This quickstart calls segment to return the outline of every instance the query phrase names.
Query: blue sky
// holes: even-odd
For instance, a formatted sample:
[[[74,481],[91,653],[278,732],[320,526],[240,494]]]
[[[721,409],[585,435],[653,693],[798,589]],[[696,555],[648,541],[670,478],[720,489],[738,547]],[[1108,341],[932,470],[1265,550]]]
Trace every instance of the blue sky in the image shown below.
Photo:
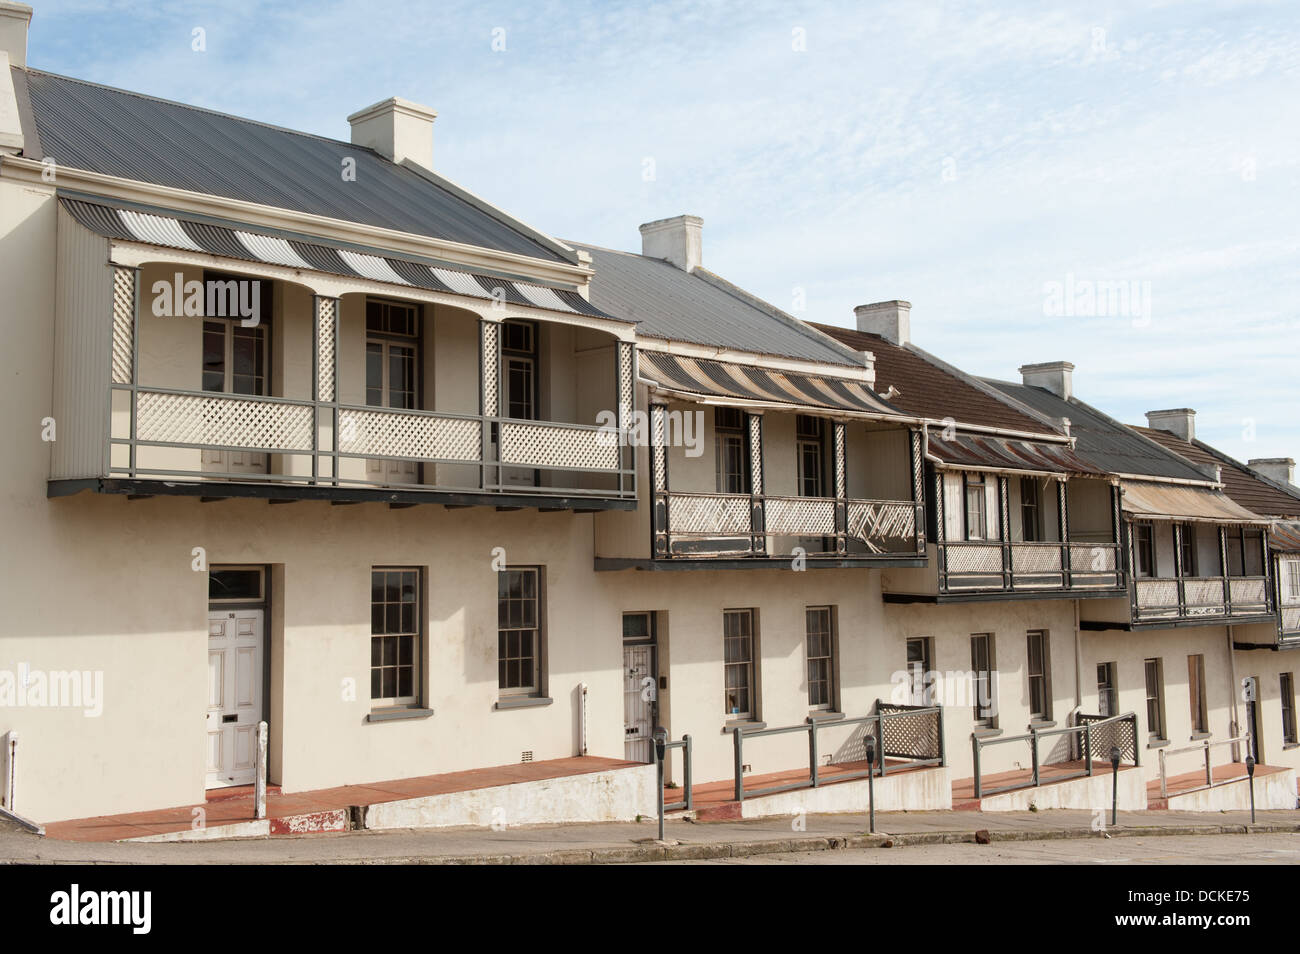
[[[1198,435],[1237,457],[1300,456],[1300,6],[1286,2],[1012,3],[329,3],[100,3],[36,0],[29,58],[33,66],[346,140],[348,113],[393,94],[437,108],[434,164],[439,171],[552,235],[639,250],[638,223],[689,211],[705,218],[705,265],[752,291],[811,320],[850,326],[855,304],[894,298],[910,299],[916,344],[974,373],[1015,379],[1020,363],[1071,359],[1079,396],[1131,424],[1152,408],[1191,406],[1198,411]],[[1122,283],[1137,295],[1110,308],[1054,308],[1049,291],[1068,282],[1078,292],[1090,283]],[[206,51],[192,50],[193,29],[205,30]]]

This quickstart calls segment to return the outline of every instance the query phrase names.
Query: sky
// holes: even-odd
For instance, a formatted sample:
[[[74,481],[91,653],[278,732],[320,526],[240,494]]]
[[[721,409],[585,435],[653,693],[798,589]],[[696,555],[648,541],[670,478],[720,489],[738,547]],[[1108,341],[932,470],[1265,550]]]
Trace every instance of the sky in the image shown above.
[[[32,0],[31,66],[345,140],[355,110],[395,94],[435,108],[434,168],[547,234],[639,252],[638,224],[687,212],[704,218],[704,266],[804,319],[851,327],[858,303],[908,299],[914,343],[974,374],[1016,380],[1020,364],[1069,359],[1077,396],[1128,423],[1143,423],[1145,410],[1194,407],[1198,436],[1238,458],[1300,456],[1300,5],[1294,2],[964,3],[450,2],[120,3]]]

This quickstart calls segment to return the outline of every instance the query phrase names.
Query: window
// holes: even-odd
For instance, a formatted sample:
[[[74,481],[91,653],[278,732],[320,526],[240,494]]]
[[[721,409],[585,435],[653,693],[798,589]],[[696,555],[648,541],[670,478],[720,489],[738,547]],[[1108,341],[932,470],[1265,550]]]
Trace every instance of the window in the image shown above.
[[[1041,500],[1041,488],[1038,479],[1025,477],[1020,479],[1021,506],[1022,520],[1022,532],[1023,540],[1027,542],[1038,542],[1044,540],[1042,523]]]
[[[1281,711],[1284,744],[1296,744],[1300,739],[1297,734],[1293,672],[1280,673]]]
[[[205,298],[204,310],[207,315],[209,297],[214,308],[203,324],[202,389],[210,392],[268,396],[267,369],[269,365],[267,330],[272,320],[272,281],[204,270]],[[245,327],[240,309],[251,302],[252,289],[244,287],[255,281],[260,294],[258,324]]]
[[[1149,658],[1144,661],[1148,736],[1151,741],[1162,741],[1166,739],[1163,693],[1163,675],[1162,660],[1158,658]]]
[[[1180,575],[1184,577],[1197,577],[1197,553],[1195,527],[1189,524],[1180,525],[1180,554],[1181,570]]]
[[[542,567],[508,567],[498,572],[498,664],[499,688],[502,695],[542,695],[542,642],[543,636]]]
[[[1285,582],[1284,595],[1287,600],[1300,601],[1300,559],[1287,561],[1282,565],[1285,570]]]
[[[654,642],[655,636],[654,615],[649,612],[623,613],[623,641]]]
[[[747,455],[747,421],[744,412],[731,408],[716,408],[715,413],[715,426],[717,493],[744,494],[749,493],[749,479]]]
[[[1205,677],[1204,656],[1200,654],[1188,655],[1188,671],[1189,701],[1192,730],[1194,734],[1208,734],[1208,723],[1205,693]]]
[[[992,728],[996,723],[996,685],[993,672],[993,634],[977,634],[971,636],[971,663],[973,675],[974,703],[974,722],[976,727]]]
[[[1097,664],[1097,677],[1099,714],[1105,717],[1119,715],[1116,676],[1116,664],[1111,662]]]
[[[1027,633],[1027,673],[1031,720],[1051,720],[1049,641],[1047,631],[1032,630]]]
[[[213,566],[209,572],[209,603],[263,602],[265,570],[261,566],[247,567],[225,567]]]
[[[417,705],[419,693],[419,659],[423,617],[421,610],[421,570],[411,567],[379,567],[372,569],[371,626],[371,704],[382,706]]]
[[[835,658],[833,608],[824,606],[806,608],[806,633],[809,706],[815,709],[829,710],[835,707]]]
[[[755,719],[754,642],[754,610],[750,609],[724,611],[724,691],[725,713],[731,721],[750,720]]]
[[[824,419],[808,415],[798,415],[796,420],[798,481],[799,495],[806,497],[821,497],[826,495],[825,467],[825,436]]]
[[[926,636],[906,639],[907,667],[910,696],[910,705],[933,705],[933,683],[927,684],[927,674],[932,671],[931,657],[931,640]]]
[[[1136,523],[1134,527],[1135,568],[1137,576],[1149,578],[1156,576],[1156,568],[1153,527],[1150,523]]]
[[[986,486],[983,474],[967,474],[965,480],[966,540],[981,540],[987,537],[986,508]]]
[[[366,305],[366,406],[411,410],[418,407],[419,317],[416,306],[368,298]]]
[[[538,420],[537,341],[537,328],[535,322],[512,320],[502,323],[501,333],[502,361],[504,372],[504,391],[506,416],[518,420]]]

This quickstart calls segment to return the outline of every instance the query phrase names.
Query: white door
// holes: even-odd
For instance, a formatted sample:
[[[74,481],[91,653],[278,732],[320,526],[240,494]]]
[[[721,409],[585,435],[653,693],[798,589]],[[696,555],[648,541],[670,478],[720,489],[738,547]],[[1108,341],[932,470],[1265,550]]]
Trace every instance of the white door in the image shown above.
[[[657,695],[657,678],[654,671],[653,646],[648,644],[624,644],[625,744],[625,760],[648,763],[652,761],[652,736],[654,725],[654,712]]]
[[[207,765],[206,788],[214,788],[252,783],[255,772],[257,726],[262,716],[263,610],[210,610],[208,645],[209,673],[209,694],[206,718],[207,740]]]

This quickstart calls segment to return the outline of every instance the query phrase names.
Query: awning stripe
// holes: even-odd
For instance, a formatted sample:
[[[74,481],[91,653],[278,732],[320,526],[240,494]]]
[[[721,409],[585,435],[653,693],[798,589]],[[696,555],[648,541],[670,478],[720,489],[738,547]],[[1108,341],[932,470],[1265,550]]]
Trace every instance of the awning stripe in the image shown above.
[[[621,320],[595,307],[573,289],[556,288],[394,258],[379,250],[361,251],[263,234],[250,229],[189,220],[167,210],[145,211],[110,206],[60,194],[60,202],[79,223],[96,234],[118,240],[138,242],[244,260],[376,281],[399,286],[413,286],[437,292],[471,297],[481,301],[504,295],[506,303],[605,319]]]
[[[959,433],[946,440],[941,430],[930,430],[929,453],[942,462],[956,467],[1036,471],[1041,472],[1101,476],[1105,474],[1077,456],[1068,446],[1004,438],[980,434]]]
[[[1158,520],[1267,525],[1273,522],[1251,512],[1237,504],[1221,491],[1189,486],[1123,481],[1122,507],[1125,511],[1137,516]]]

